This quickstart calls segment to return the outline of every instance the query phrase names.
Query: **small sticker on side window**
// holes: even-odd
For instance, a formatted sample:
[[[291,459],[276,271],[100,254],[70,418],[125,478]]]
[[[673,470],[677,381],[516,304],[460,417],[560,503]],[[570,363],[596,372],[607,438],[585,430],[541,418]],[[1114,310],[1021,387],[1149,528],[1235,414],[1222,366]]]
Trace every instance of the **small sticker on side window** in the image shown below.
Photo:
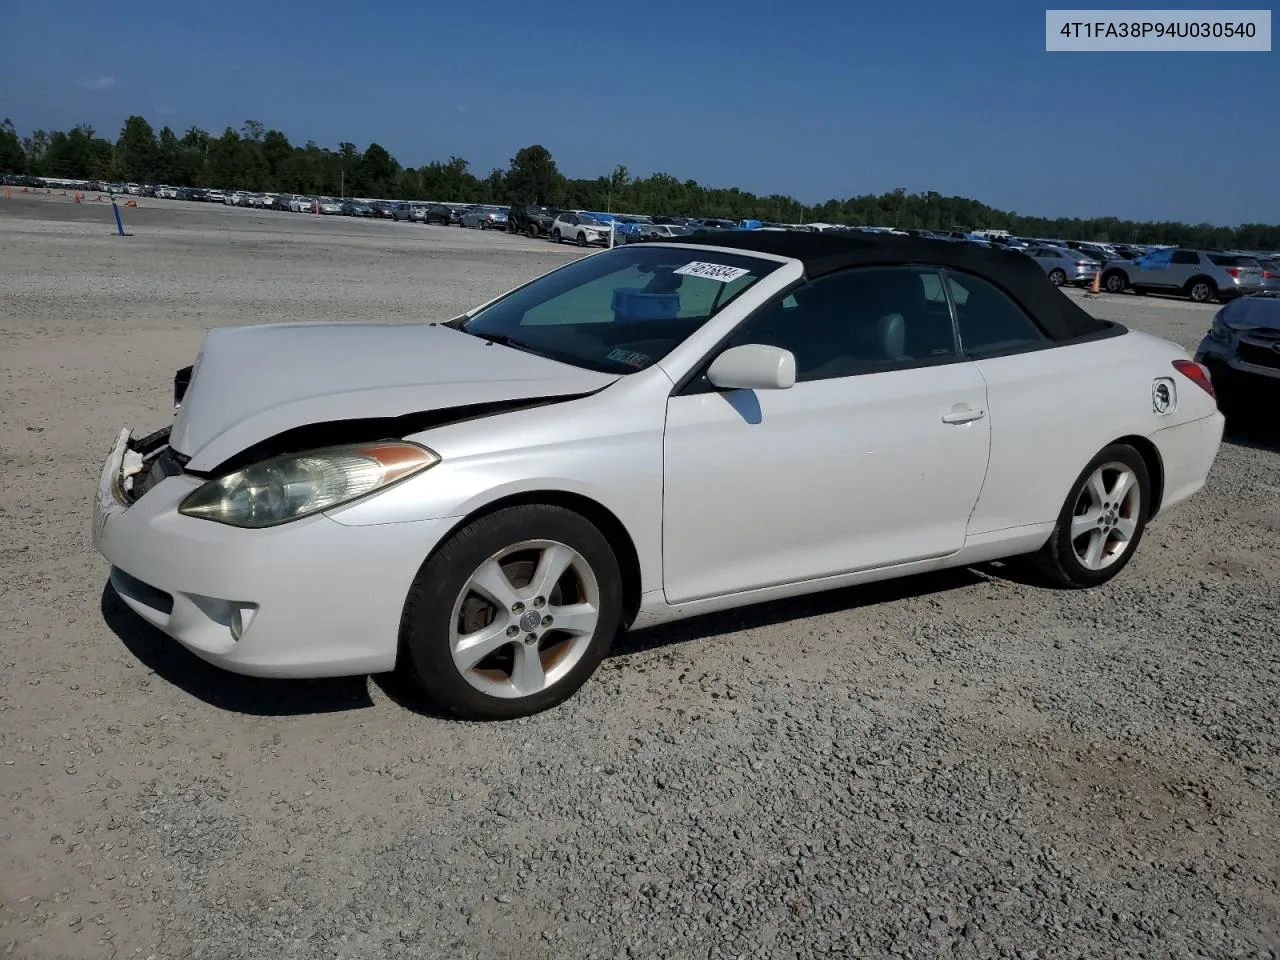
[[[607,354],[607,359],[611,361],[622,363],[634,367],[643,367],[651,360],[648,356],[640,353],[619,348],[615,348]]]
[[[719,264],[695,261],[687,264],[673,271],[676,274],[713,280],[723,283],[729,283],[751,272],[746,269]]]

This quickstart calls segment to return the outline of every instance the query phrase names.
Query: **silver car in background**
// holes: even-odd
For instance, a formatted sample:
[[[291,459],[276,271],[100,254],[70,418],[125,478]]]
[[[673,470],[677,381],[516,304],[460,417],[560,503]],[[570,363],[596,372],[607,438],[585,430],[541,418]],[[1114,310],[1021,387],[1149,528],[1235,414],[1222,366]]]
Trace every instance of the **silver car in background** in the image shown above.
[[[463,213],[460,219],[460,226],[465,227],[477,227],[481,229],[494,229],[505,230],[507,226],[507,213],[510,208],[491,205],[475,205]]]
[[[1101,263],[1083,253],[1066,248],[1039,246],[1021,251],[1036,261],[1045,271],[1051,283],[1058,287],[1069,283],[1078,286],[1085,286],[1091,284],[1101,268]]]
[[[1272,295],[1280,295],[1280,255],[1271,257],[1257,257],[1262,272],[1262,292]]]
[[[1121,293],[1130,288],[1139,293],[1161,293],[1184,296],[1197,303],[1206,303],[1215,299],[1221,302],[1259,292],[1263,285],[1263,272],[1257,260],[1251,257],[1217,251],[1197,250],[1185,248],[1169,248],[1149,253],[1132,261],[1114,260],[1104,264],[1101,283],[1108,293]]]
[[[691,231],[687,228],[679,225],[650,223],[642,225],[639,231],[625,238],[625,242],[658,241],[675,237],[689,235]]]

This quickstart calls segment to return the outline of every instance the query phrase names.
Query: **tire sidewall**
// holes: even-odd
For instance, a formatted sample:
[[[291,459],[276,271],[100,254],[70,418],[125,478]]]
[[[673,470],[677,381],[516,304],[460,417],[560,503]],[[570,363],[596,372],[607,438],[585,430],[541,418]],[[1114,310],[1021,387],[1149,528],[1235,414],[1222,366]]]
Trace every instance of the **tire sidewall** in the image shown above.
[[[403,619],[401,665],[438,706],[451,713],[479,720],[501,720],[530,715],[554,707],[574,694],[590,678],[609,649],[620,625],[622,608],[622,580],[618,562],[606,538],[589,520],[568,509],[545,505],[508,507],[481,518],[452,535],[424,564],[410,590]],[[556,540],[573,548],[591,565],[600,590],[600,615],[596,631],[580,661],[555,686],[529,697],[506,699],[490,696],[471,686],[454,665],[449,644],[449,621],[459,594],[471,576],[490,557],[512,544],[533,539]]]
[[[1117,575],[1131,562],[1141,543],[1151,511],[1151,481],[1145,461],[1134,448],[1125,444],[1112,444],[1100,451],[1081,472],[1074,482],[1060,513],[1053,537],[1054,549],[1057,561],[1072,583],[1081,586],[1096,586],[1108,581]],[[1088,479],[1098,467],[1109,462],[1121,462],[1133,470],[1139,484],[1141,499],[1137,529],[1124,555],[1118,560],[1102,570],[1092,571],[1083,566],[1075,555],[1070,530],[1075,505]]]
[[[1065,284],[1066,280],[1066,275],[1064,271],[1056,267],[1049,275],[1050,282],[1057,286],[1061,286]]]

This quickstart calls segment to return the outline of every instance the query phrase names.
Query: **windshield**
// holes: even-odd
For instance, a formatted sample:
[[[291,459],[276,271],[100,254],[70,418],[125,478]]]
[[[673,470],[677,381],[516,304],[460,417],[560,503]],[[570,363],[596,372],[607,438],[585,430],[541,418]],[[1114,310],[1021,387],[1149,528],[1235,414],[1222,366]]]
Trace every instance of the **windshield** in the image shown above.
[[[782,265],[774,261],[707,250],[629,245],[584,258],[539,279],[480,311],[460,327],[467,333],[495,340],[567,363],[607,373],[631,374],[660,360],[747,289]]]

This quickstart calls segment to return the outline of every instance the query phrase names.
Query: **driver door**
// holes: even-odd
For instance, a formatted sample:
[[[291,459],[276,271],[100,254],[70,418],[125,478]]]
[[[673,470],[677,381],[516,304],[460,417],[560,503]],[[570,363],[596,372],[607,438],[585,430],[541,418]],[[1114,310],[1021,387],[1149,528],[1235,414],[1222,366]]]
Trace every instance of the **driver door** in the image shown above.
[[[796,356],[797,381],[791,389],[720,391],[701,375],[669,400],[664,445],[663,578],[667,602],[674,604],[948,555],[963,547],[968,518],[981,492],[991,445],[985,383],[975,364],[962,358],[938,271],[929,268],[872,266],[818,279],[755,312],[726,346],[759,342],[788,349]]]

